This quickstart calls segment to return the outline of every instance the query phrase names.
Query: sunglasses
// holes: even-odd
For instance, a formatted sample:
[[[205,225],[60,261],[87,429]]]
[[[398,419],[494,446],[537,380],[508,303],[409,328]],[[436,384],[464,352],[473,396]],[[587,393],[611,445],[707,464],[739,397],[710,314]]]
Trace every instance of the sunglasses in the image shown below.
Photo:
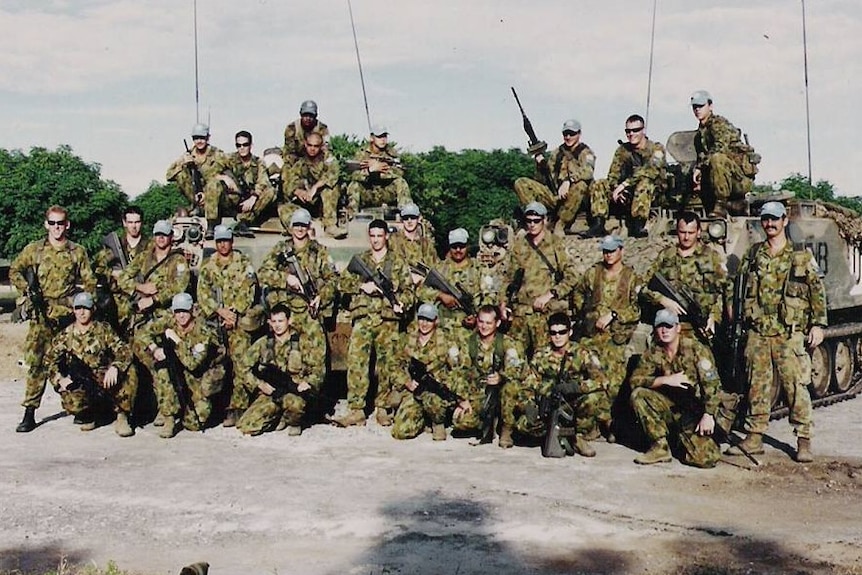
[[[555,336],[568,334],[569,330],[565,328],[560,328],[562,329],[549,329],[549,333],[551,336]]]
[[[46,222],[49,226],[62,226],[66,224],[66,220],[50,220],[46,220]]]
[[[573,137],[581,133],[580,131],[574,131],[568,130],[563,132],[563,136]]]
[[[762,220],[760,221],[776,221],[781,219],[781,217],[770,215],[762,215],[760,219]]]
[[[197,140],[205,140],[209,138],[206,136],[192,136],[192,139],[196,141]]]
[[[537,224],[543,222],[544,218],[526,218],[525,220],[527,224]]]
[[[451,243],[449,247],[456,250],[460,249],[464,249],[466,248],[466,244],[462,243]]]
[[[237,149],[245,147],[249,147],[251,146],[251,142],[237,142],[236,141],[235,146]]]
[[[411,215],[405,215],[401,216],[402,221],[403,220],[418,220],[419,218],[419,216]]]
[[[78,305],[80,306],[74,306],[75,311],[76,310],[81,309],[88,309],[88,310],[93,309],[87,306]]]
[[[632,134],[641,132],[644,128],[642,125],[641,127],[633,128],[628,128],[624,129],[625,134]]]

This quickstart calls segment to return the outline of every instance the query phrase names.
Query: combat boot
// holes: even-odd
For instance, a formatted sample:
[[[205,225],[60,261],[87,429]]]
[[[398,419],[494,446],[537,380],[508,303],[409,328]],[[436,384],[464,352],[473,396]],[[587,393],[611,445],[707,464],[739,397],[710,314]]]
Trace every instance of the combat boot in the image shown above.
[[[580,455],[584,457],[590,458],[595,456],[596,452],[594,448],[590,445],[582,435],[577,435],[575,438],[574,451]]]
[[[279,421],[274,430],[278,432],[284,430],[288,427],[290,415],[286,412],[283,412],[281,416]]]
[[[219,224],[219,219],[207,219],[207,229],[205,233],[205,240],[214,240],[214,230],[215,226]]]
[[[649,234],[645,227],[645,220],[642,218],[632,218],[628,226],[628,233],[629,237],[636,238],[643,238],[648,237]]]
[[[240,237],[250,238],[254,238],[255,235],[245,222],[240,221],[234,226],[232,230],[234,235]]]
[[[809,463],[814,461],[813,455],[810,449],[810,438],[797,437],[797,450],[795,456],[795,461],[802,463]]]
[[[342,239],[346,238],[348,234],[346,229],[339,227],[336,225],[329,225],[331,226],[326,226],[324,231],[326,235],[335,239]]]
[[[231,427],[235,427],[238,420],[241,414],[241,411],[237,409],[228,409],[223,422],[223,427],[229,428]]]
[[[447,435],[444,423],[433,423],[432,426],[432,439],[435,441],[444,441],[447,439]]]
[[[764,450],[762,440],[762,434],[756,433],[749,433],[739,445],[729,447],[725,452],[726,455],[735,456],[764,454]]]
[[[393,422],[392,417],[386,408],[377,406],[375,416],[377,422],[380,426],[385,427],[391,426]]]
[[[596,216],[592,226],[580,234],[582,238],[595,238],[604,236],[606,234],[605,227],[606,222],[604,216]]]
[[[88,410],[89,411],[82,412],[78,414],[79,419],[80,423],[79,428],[81,431],[88,432],[94,430],[96,427],[96,423],[94,414]]]
[[[512,434],[513,434],[513,430],[512,426],[504,424],[501,428],[500,435],[498,441],[498,447],[506,449],[513,447],[514,444]]]
[[[667,439],[663,438],[656,441],[647,452],[638,456],[634,460],[634,462],[641,465],[648,465],[665,462],[670,462],[672,459]]]
[[[291,425],[287,427],[287,435],[292,437],[296,437],[301,436],[302,432],[302,427],[298,425]]]
[[[153,426],[156,427],[160,427],[164,426],[165,422],[165,418],[160,412],[158,413],[157,413],[155,418],[153,422]]]
[[[24,415],[21,421],[16,428],[16,432],[22,433],[26,433],[30,432],[36,428],[35,413],[35,407],[25,407]]]
[[[135,434],[134,430],[129,423],[128,417],[125,412],[118,412],[116,418],[114,428],[116,434],[121,437],[129,437]]]
[[[346,414],[339,418],[333,418],[331,421],[336,425],[340,427],[347,427],[357,425],[366,426],[366,417],[364,411],[360,409],[352,409]]]
[[[164,416],[164,423],[161,430],[160,429],[159,437],[164,438],[171,438],[175,436],[176,432],[177,422],[174,416]]]

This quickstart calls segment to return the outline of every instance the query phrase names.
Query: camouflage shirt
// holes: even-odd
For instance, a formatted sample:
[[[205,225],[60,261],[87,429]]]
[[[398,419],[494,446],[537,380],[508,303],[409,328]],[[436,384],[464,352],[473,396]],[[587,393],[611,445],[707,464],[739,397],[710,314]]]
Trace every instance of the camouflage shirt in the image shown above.
[[[626,182],[626,187],[634,189],[642,182],[649,182],[660,188],[664,188],[666,180],[666,170],[667,166],[665,149],[661,144],[647,139],[643,148],[638,149],[628,143],[621,144],[615,152],[608,173],[608,181],[612,189],[621,183]]]
[[[193,149],[192,154],[205,186],[211,181],[223,173],[227,165],[227,155],[215,146],[208,145],[204,154],[199,154]],[[195,201],[195,193],[193,179],[182,157],[169,166],[166,172],[166,180],[175,182],[185,197],[191,202]]]
[[[238,251],[232,251],[226,259],[216,253],[204,261],[199,270],[197,286],[197,301],[203,316],[209,318],[215,315],[217,309],[222,307],[231,309],[241,315],[247,312],[254,303],[257,283],[254,268],[249,258]],[[221,292],[222,304],[217,303],[217,291]]]
[[[409,367],[411,358],[415,359],[424,364],[429,374],[445,385],[450,389],[457,389],[461,384],[461,372],[457,368],[461,362],[459,347],[455,343],[450,342],[442,330],[436,329],[424,345],[420,343],[416,330],[404,338],[406,344],[399,351],[394,360],[394,365],[403,372],[403,376],[396,376],[395,383],[397,388],[410,380]]]
[[[567,298],[577,281],[574,265],[572,266],[563,241],[546,229],[542,240],[536,249],[527,244],[530,241],[526,235],[519,235],[514,241],[507,266],[505,285],[510,285],[518,268],[524,270],[523,282],[520,290],[514,296],[515,301],[531,313],[533,300],[551,290],[556,292],[555,299],[563,301]],[[537,251],[543,254],[543,259]],[[513,302],[507,302],[511,306]]]
[[[723,318],[723,304],[726,291],[728,287],[727,272],[717,251],[699,242],[690,256],[684,258],[679,254],[677,246],[670,246],[662,250],[646,276],[650,281],[656,273],[661,273],[675,288],[684,287],[690,291],[705,314],[709,314],[716,322]],[[647,287],[642,292],[649,303],[659,306],[662,293]]]
[[[573,150],[562,144],[552,151],[548,160],[550,170],[557,186],[567,180],[572,183],[583,182],[590,183],[594,178],[595,155],[589,146],[580,142]]]
[[[719,115],[711,114],[703,124],[699,124],[694,139],[694,144],[697,155],[698,166],[709,166],[709,157],[714,154],[719,153],[734,157],[742,143],[740,137],[740,130],[733,125],[730,121]]]
[[[526,366],[526,356],[522,344],[507,335],[496,333],[490,345],[486,347],[480,342],[478,333],[473,332],[460,347],[459,357],[462,367],[464,378],[470,387],[484,389],[483,378],[492,373],[499,373],[501,377],[501,384],[511,381],[518,383],[522,380]]]
[[[417,263],[421,263],[430,267],[434,267],[439,261],[432,237],[428,236],[423,232],[420,232],[420,237],[414,240],[407,237],[404,233],[399,231],[391,234],[389,238],[389,249],[413,266]]]
[[[382,293],[376,291],[370,296],[360,289],[361,284],[366,281],[356,274],[352,273],[345,269],[340,275],[339,286],[341,293],[350,296],[349,310],[354,320],[361,317],[370,316],[380,319],[394,320],[400,318],[394,312],[390,303]],[[409,268],[406,262],[388,249],[382,261],[378,263],[373,259],[371,250],[367,250],[359,256],[371,270],[376,270],[380,271],[391,280],[397,300],[403,305],[405,310],[411,309],[414,303],[414,298]]]
[[[549,395],[553,388],[558,382],[576,384],[581,395],[607,389],[608,384],[605,372],[596,352],[576,342],[568,342],[567,354],[561,355],[556,353],[552,346],[548,345],[537,350],[529,364],[529,373],[527,379],[527,387],[534,389],[540,395]],[[566,363],[561,371],[562,362],[565,357]]]
[[[217,333],[200,318],[193,319],[187,330],[183,330],[179,327],[173,314],[166,314],[150,322],[136,334],[142,347],[148,347],[153,344],[160,347],[164,344],[162,338],[167,329],[172,328],[180,336],[180,342],[176,344],[176,353],[185,370],[199,377],[203,373],[215,367],[222,365],[225,357],[225,348],[219,343]]]
[[[173,250],[160,262],[156,260],[154,248],[140,254],[127,266],[118,279],[118,284],[123,293],[133,297],[136,292],[136,285],[140,283],[154,283],[158,290],[154,297],[157,308],[168,308],[174,295],[186,291],[190,280],[190,271],[188,263],[182,251],[178,250]]]
[[[243,162],[238,153],[232,153],[225,158],[225,167],[236,177],[241,179],[245,184],[251,194],[266,198],[270,198],[274,197],[275,193],[265,165],[257,156],[252,155],[248,162]]]
[[[301,118],[298,118],[286,126],[284,133],[284,138],[283,157],[286,164],[291,164],[304,155],[304,147],[305,139],[308,133],[315,133],[320,134],[323,139],[324,144],[328,144],[330,135],[327,125],[318,120],[310,132],[306,132],[301,124]]]
[[[60,357],[64,354],[70,354],[75,356],[88,366],[94,373],[105,369],[111,366],[115,366],[121,374],[127,372],[132,360],[132,350],[107,323],[95,321],[90,324],[88,329],[82,332],[75,323],[69,326],[55,338],[46,358],[46,364],[50,366],[49,378],[54,379],[58,374],[58,364]]]
[[[478,309],[476,302],[476,297],[479,293],[480,287],[481,270],[477,262],[473,259],[468,257],[458,264],[448,257],[434,267],[453,288],[462,290],[468,296],[473,298],[474,308]],[[441,305],[438,309],[442,324],[446,320],[455,320],[459,321],[465,317],[466,313],[462,308],[450,309]],[[424,284],[420,290],[420,300],[424,302],[432,302],[436,301],[439,291]]]
[[[642,281],[631,267],[624,264],[617,275],[609,277],[603,263],[599,262],[586,270],[579,278],[572,294],[573,316],[583,318],[583,335],[590,336],[596,333],[595,323],[601,317],[609,313],[616,313],[615,317],[608,329],[615,336],[618,332],[627,341],[640,318],[640,310],[638,302],[638,295],[642,285]]]
[[[253,366],[258,363],[274,365],[280,370],[290,374],[295,382],[307,382],[313,389],[320,389],[323,384],[325,372],[325,342],[318,336],[287,332],[281,341],[272,335],[264,336],[255,341],[248,350],[244,359],[244,365]],[[250,373],[251,383],[258,384],[262,381]]]
[[[314,240],[309,240],[301,249],[295,246],[291,238],[277,243],[263,261],[258,271],[258,278],[261,286],[275,292],[268,300],[271,306],[284,301],[292,311],[307,310],[309,302],[298,292],[293,291],[287,284],[287,264],[279,261],[281,254],[293,252],[303,271],[308,273],[315,286],[320,297],[320,308],[325,307],[333,301],[337,290],[337,274],[334,262],[326,247]]]
[[[118,234],[120,245],[126,257],[126,261],[122,262],[122,266],[109,248],[104,247],[93,257],[93,270],[97,276],[111,277],[113,269],[127,266],[139,254],[149,250],[153,247],[150,240],[142,236],[137,244],[134,248],[129,245],[127,236]]]
[[[339,177],[339,166],[333,155],[322,151],[319,155],[312,159],[303,156],[297,159],[295,163],[291,165],[285,164],[283,171],[283,193],[286,201],[290,201],[296,189],[309,189],[316,184],[320,183],[319,189],[323,187],[333,188],[337,186]]]
[[[376,172],[371,173],[368,168],[357,170],[351,174],[351,181],[358,182],[368,185],[384,184],[399,177],[403,177],[404,173],[400,163],[399,156],[392,146],[388,146],[382,151],[374,151],[370,142],[366,147],[358,152],[354,158],[357,161],[363,161],[371,159],[377,159],[386,162],[390,168],[386,173]]]

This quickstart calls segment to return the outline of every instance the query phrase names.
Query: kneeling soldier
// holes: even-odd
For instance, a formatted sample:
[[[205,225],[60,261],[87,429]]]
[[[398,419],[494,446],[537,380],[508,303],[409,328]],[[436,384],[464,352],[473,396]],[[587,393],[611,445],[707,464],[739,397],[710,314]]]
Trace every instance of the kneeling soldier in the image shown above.
[[[90,293],[80,292],[73,298],[75,322],[58,335],[48,353],[47,362],[51,371],[49,376],[60,396],[63,408],[82,422],[81,431],[89,431],[95,428],[98,403],[110,403],[116,413],[115,432],[122,437],[134,436],[134,431],[129,422],[136,390],[136,378],[128,378],[128,372],[131,368],[132,353],[130,348],[107,323],[94,321],[94,299]]]

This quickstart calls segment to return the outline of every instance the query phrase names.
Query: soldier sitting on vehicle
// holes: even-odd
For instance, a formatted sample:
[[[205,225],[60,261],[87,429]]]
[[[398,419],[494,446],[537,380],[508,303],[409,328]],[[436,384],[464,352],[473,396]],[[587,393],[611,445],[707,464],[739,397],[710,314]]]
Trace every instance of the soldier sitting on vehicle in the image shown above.
[[[352,219],[355,213],[361,208],[367,206],[378,206],[384,204],[402,206],[412,202],[409,187],[404,177],[400,159],[393,147],[388,144],[388,128],[379,124],[371,127],[368,147],[358,152],[353,162],[348,163],[348,170],[352,167],[356,168],[351,175],[351,181],[347,188],[348,202],[348,218]]]
[[[263,161],[252,153],[252,136],[250,132],[242,130],[235,134],[236,152],[227,156],[225,164],[228,171],[219,177],[226,187],[228,193],[225,197],[225,208],[228,213],[236,215],[238,221],[232,232],[239,236],[253,236],[248,227],[258,223],[267,208],[276,200],[276,191],[271,183],[267,169]]]

